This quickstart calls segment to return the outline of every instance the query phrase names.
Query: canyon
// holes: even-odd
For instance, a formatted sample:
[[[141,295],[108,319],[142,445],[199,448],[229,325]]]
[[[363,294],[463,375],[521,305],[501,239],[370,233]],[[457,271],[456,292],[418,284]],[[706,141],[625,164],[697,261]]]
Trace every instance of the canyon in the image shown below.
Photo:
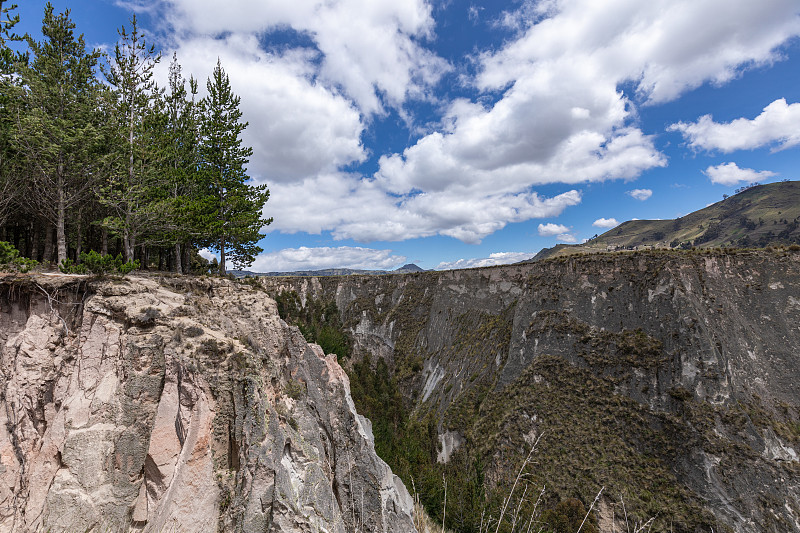
[[[386,361],[414,418],[435,425],[440,463],[461,449],[468,459],[484,464],[486,486],[512,478],[532,443],[541,436],[532,478],[546,486],[554,501],[576,495],[587,507],[603,486],[599,517],[607,529],[626,530],[621,502],[643,523],[652,517],[657,531],[800,531],[799,400],[796,384],[800,376],[800,253],[794,249],[662,251],[577,255],[519,265],[403,275],[260,279],[274,297],[285,299],[290,320],[294,310],[335,304],[342,327],[352,339],[353,359],[369,357]]]
[[[651,525],[653,531],[800,532],[800,360],[800,252],[787,247],[763,250],[659,251],[578,255],[523,264],[467,270],[360,276],[246,278],[239,280],[157,274],[103,279],[67,275],[19,274],[0,277],[0,340],[2,344],[0,430],[0,531],[353,531],[414,532],[414,493],[425,497],[436,520],[446,509],[449,529],[470,531],[468,510],[502,500],[526,456],[532,457],[524,477],[549,510],[568,500],[594,510],[599,531],[629,531],[626,522]],[[368,382],[396,392],[403,423],[392,426],[369,401]],[[408,437],[409,450],[422,443],[422,465],[397,457],[386,436]],[[445,482],[449,488],[446,508],[435,493]]]

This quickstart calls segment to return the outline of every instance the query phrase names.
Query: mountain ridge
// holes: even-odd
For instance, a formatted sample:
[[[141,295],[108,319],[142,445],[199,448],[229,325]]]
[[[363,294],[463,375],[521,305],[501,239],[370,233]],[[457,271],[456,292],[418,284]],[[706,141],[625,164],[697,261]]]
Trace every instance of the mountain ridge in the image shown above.
[[[572,254],[641,250],[656,248],[669,248],[764,247],[777,244],[800,244],[800,181],[784,181],[765,185],[755,184],[741,188],[738,192],[704,208],[675,219],[635,220],[627,221],[581,244],[558,244],[550,248],[544,248],[528,261],[532,261]]]
[[[394,270],[380,270],[337,268],[333,268],[314,270],[306,270],[286,272],[269,272],[263,273],[246,270],[228,270],[228,272],[238,278],[247,277],[271,277],[288,276],[295,277],[334,276],[363,275],[383,275],[413,273],[427,271],[417,265],[412,263],[408,263]]]
[[[408,484],[413,478],[420,493],[438,490],[444,472],[448,481],[448,516],[471,514],[477,525],[483,502],[468,495],[510,481],[539,435],[531,491],[547,486],[547,507],[573,496],[588,506],[602,484],[606,489],[597,507],[603,532],[626,530],[619,499],[623,493],[628,515],[643,523],[655,516],[653,530],[692,533],[711,530],[742,533],[799,531],[793,509],[800,509],[800,426],[795,380],[800,378],[793,347],[799,345],[800,251],[793,246],[758,250],[730,249],[661,250],[564,256],[531,263],[435,272],[398,277],[260,278],[260,282],[278,301],[282,318],[308,332],[315,326],[321,344],[335,327],[351,337],[350,357],[357,372],[353,385],[375,381],[358,361],[367,361],[384,380],[353,395],[357,406],[381,431],[376,433],[376,449],[394,451],[383,458]],[[376,393],[391,386],[398,391],[391,400],[370,409]],[[387,405],[405,405],[409,419],[387,416]],[[427,466],[406,449],[433,449]],[[420,427],[416,442],[408,430],[396,438],[386,428]],[[470,465],[481,465],[477,475]],[[392,448],[392,438],[402,439]]]

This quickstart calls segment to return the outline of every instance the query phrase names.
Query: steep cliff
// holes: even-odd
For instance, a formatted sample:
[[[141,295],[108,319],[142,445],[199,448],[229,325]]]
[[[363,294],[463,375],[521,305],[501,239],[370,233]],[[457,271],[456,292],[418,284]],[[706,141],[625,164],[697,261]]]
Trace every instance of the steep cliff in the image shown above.
[[[41,276],[0,277],[0,341],[2,348],[2,381],[0,385],[0,531],[298,531],[331,532],[374,531],[404,533],[412,530],[412,501],[403,484],[374,452],[370,424],[353,407],[347,376],[335,360],[278,317],[275,304],[260,288],[221,280],[179,278],[90,281],[81,277]]]
[[[800,388],[800,252],[781,249],[772,251],[643,252],[572,257],[522,265],[380,277],[276,278],[259,280],[271,293],[299,309],[335,302],[343,327],[352,339],[354,360],[367,356],[384,360],[416,420],[433,421],[439,441],[439,460],[482,466],[478,479],[485,490],[504,489],[534,441],[542,435],[530,476],[555,501],[577,496],[588,506],[602,485],[606,487],[599,503],[601,528],[619,530],[626,513],[644,522],[653,517],[656,531],[800,531]],[[468,522],[450,524],[471,530]]]

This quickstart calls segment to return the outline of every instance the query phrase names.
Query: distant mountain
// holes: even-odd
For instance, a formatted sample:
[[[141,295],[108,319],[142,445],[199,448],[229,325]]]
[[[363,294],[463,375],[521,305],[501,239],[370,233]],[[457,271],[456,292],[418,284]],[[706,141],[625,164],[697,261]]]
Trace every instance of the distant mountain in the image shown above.
[[[576,245],[561,244],[541,250],[531,261],[578,253],[587,253],[658,248],[763,247],[770,245],[800,243],[800,181],[787,181],[743,188],[740,192],[721,201],[680,218],[667,220],[636,220],[626,222],[582,244]]]
[[[407,264],[393,271],[395,273],[405,273],[424,272],[425,270],[415,264]]]
[[[262,276],[282,276],[305,277],[334,276],[361,275],[376,275],[399,274],[424,272],[425,270],[414,264],[407,264],[393,271],[379,270],[367,270],[340,268],[286,272],[279,272],[259,273],[250,271],[234,270],[227,271],[238,278],[249,276],[255,277]]]

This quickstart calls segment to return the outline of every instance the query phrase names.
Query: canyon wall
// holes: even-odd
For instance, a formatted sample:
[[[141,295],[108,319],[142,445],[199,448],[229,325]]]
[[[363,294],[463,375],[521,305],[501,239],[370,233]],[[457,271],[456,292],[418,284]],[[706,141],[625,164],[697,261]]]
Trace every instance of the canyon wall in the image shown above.
[[[299,308],[336,304],[342,326],[352,340],[353,361],[368,356],[385,360],[416,418],[433,417],[439,436],[439,460],[445,461],[460,449],[485,462],[487,485],[512,477],[520,459],[541,435],[535,475],[560,498],[577,495],[588,505],[603,485],[599,517],[607,530],[624,526],[621,500],[643,520],[652,517],[657,530],[685,531],[800,532],[800,320],[800,252],[779,249],[767,251],[642,252],[585,256],[490,268],[398,275],[259,279],[271,294]]]

